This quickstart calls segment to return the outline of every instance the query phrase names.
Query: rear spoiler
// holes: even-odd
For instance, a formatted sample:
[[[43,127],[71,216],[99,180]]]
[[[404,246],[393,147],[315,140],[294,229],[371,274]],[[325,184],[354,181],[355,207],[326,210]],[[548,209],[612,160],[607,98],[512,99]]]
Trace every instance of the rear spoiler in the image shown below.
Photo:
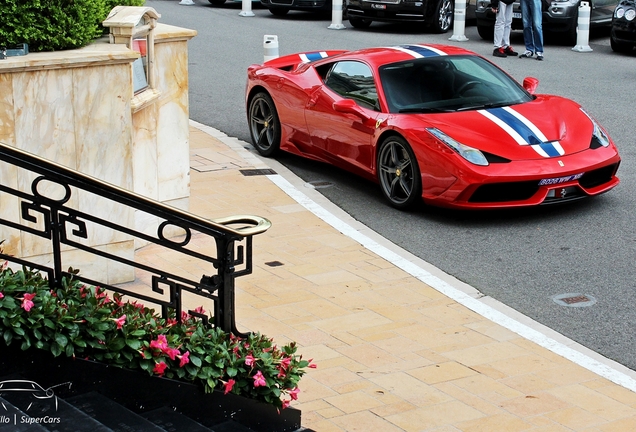
[[[262,64],[269,67],[292,70],[298,65],[303,63],[307,63],[348,52],[348,50],[330,50],[328,51],[317,51],[297,53],[275,58],[265,62]]]

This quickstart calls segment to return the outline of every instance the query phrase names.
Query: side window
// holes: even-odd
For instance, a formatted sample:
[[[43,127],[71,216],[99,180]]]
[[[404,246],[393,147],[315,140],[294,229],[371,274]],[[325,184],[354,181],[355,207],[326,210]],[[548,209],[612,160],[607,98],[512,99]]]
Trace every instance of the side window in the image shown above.
[[[379,105],[376,87],[371,70],[366,64],[354,61],[343,61],[335,64],[327,74],[325,78],[325,85],[343,97],[354,100],[363,107],[379,111]]]

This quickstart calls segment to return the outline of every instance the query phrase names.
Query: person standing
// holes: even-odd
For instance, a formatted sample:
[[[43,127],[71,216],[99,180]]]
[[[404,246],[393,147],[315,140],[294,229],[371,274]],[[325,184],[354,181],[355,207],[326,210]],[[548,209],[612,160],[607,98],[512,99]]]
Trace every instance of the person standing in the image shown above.
[[[525,52],[518,57],[521,58],[530,58],[536,54],[537,60],[542,61],[544,57],[543,46],[542,19],[542,0],[520,0],[522,16],[524,43],[525,41]]]
[[[518,54],[510,45],[510,38],[512,18],[513,6],[512,4],[514,0],[492,0],[491,5],[491,9],[496,15],[496,19],[494,29],[494,46],[493,55],[497,57],[517,56]]]

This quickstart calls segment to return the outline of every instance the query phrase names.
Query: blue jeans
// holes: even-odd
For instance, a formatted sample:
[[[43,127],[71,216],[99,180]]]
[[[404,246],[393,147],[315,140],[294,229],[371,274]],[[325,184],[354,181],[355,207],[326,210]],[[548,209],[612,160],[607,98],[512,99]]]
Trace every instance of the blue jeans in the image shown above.
[[[525,49],[534,53],[543,53],[542,13],[542,4],[541,0],[520,0],[522,16],[524,41],[525,43]]]

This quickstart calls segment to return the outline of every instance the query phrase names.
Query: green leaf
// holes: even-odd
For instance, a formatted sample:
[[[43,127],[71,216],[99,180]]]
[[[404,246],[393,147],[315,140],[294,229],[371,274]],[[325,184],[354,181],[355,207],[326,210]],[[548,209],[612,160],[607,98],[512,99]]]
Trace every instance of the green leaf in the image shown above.
[[[139,330],[135,330],[129,333],[129,335],[137,337],[141,337],[146,335],[147,332],[146,331],[142,329],[137,329]]]
[[[10,330],[6,330],[3,335],[4,340],[7,345],[11,345],[10,344],[13,338],[13,334]]]
[[[16,334],[20,336],[24,336],[25,334],[25,330],[19,327],[14,327],[13,330],[15,333]]]
[[[61,347],[65,347],[68,343],[68,340],[66,336],[62,334],[58,333],[56,333],[54,337],[55,338],[55,342]]]
[[[59,344],[55,343],[51,346],[51,351],[54,356],[57,357],[61,354],[62,350],[62,348]]]
[[[196,356],[192,355],[189,356],[190,361],[193,365],[197,367],[201,367],[202,363],[200,358]]]
[[[231,378],[235,377],[236,376],[238,371],[237,369],[232,367],[228,367],[226,370],[226,374]]]
[[[140,349],[142,345],[141,341],[134,339],[127,339],[126,341],[126,345],[130,347],[130,348],[134,350],[138,350]]]
[[[126,341],[123,337],[119,337],[114,339],[108,344],[108,348],[113,350],[116,351],[120,351],[125,345],[126,347]]]

